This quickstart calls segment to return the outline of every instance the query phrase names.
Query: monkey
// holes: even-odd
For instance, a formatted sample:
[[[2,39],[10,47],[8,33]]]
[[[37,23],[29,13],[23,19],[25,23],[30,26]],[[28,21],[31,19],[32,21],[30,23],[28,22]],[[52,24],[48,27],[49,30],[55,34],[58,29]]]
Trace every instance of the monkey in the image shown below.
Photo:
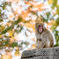
[[[45,28],[44,23],[42,22],[37,21],[35,24],[35,29],[36,41],[36,45],[35,43],[36,48],[40,49],[41,48],[49,48],[53,47],[54,43],[53,37],[49,30]]]

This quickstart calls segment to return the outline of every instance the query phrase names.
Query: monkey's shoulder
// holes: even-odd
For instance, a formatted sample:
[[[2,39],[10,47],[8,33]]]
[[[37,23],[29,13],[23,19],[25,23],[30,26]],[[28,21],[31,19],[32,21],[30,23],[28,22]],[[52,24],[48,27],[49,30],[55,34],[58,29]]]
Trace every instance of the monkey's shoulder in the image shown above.
[[[51,32],[47,29],[41,34],[43,37],[52,37],[52,36]]]
[[[47,29],[46,28],[43,32],[43,33],[48,34],[51,32]]]

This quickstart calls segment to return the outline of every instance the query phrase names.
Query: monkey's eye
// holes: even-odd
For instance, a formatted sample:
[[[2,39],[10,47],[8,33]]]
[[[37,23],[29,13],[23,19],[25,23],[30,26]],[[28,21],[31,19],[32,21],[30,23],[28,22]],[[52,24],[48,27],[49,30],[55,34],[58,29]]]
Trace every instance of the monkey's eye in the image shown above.
[[[43,27],[43,25],[39,25],[38,27]]]

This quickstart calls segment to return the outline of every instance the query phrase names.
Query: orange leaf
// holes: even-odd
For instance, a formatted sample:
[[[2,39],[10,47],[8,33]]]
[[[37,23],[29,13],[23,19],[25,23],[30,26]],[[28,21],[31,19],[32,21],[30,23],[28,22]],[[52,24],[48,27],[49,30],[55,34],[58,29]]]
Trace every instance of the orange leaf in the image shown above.
[[[32,47],[35,48],[35,44],[33,44]]]
[[[3,35],[0,35],[0,39],[2,36]]]
[[[28,48],[28,50],[31,50],[31,48]]]
[[[17,0],[18,3],[20,0]]]
[[[49,25],[51,25],[51,23],[46,24]]]
[[[49,5],[51,3],[53,3],[53,0],[48,0]]]
[[[10,18],[12,18],[12,15],[9,15]]]
[[[51,24],[54,24],[55,22],[55,20],[51,20]]]
[[[48,25],[46,28],[48,29]]]
[[[19,51],[16,51],[15,54],[15,56],[20,56],[21,55]]]
[[[26,23],[25,26],[28,26],[26,27],[31,28],[35,31],[35,25],[30,23]]]
[[[35,38],[31,39],[34,41],[35,41]]]
[[[24,18],[28,17],[28,12],[24,11],[23,10],[22,14]]]
[[[12,36],[13,35],[13,31],[10,30],[9,32],[9,36]]]
[[[11,54],[5,54],[1,56],[3,57],[1,58],[6,59],[12,59],[12,58]]]

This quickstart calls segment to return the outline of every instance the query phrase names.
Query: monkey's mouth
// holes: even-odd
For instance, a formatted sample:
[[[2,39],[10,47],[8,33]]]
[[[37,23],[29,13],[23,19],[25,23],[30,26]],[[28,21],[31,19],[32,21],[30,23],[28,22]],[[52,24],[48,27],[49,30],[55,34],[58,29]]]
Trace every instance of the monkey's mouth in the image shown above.
[[[42,25],[39,25],[39,32],[42,32],[42,27],[43,29]]]
[[[39,29],[39,32],[42,32],[42,29]]]

